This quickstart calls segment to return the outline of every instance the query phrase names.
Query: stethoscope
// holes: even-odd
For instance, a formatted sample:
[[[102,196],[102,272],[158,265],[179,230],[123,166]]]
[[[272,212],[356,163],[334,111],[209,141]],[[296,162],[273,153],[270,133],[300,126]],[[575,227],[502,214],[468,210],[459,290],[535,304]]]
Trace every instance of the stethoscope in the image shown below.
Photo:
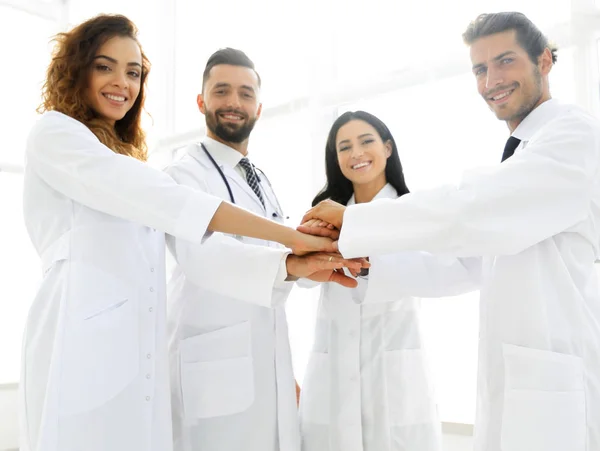
[[[231,187],[226,177],[221,168],[205,146],[204,143],[200,143],[201,147],[215,168],[216,168],[226,187],[232,204],[236,203]],[[257,169],[271,187],[270,182],[262,170],[259,169],[252,165],[253,170],[254,170],[258,180],[259,184],[262,182],[262,177],[257,173]],[[284,217],[282,209],[277,198],[275,199],[277,206],[278,213],[273,213],[273,217],[281,216],[282,219]],[[289,217],[285,217],[285,219],[289,219]]]

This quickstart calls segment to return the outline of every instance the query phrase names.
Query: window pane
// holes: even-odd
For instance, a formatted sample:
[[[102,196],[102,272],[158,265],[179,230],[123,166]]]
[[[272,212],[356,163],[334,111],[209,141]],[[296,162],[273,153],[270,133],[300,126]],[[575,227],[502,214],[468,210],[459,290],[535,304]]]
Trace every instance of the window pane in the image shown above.
[[[4,70],[0,71],[0,84],[9,89],[4,89],[2,105],[0,112],[0,124],[10,124],[10,133],[3,133],[0,149],[0,164],[5,163],[16,165],[23,165],[25,142],[27,134],[37,116],[36,109],[41,101],[41,88],[44,77],[44,72],[49,60],[50,38],[57,30],[52,22],[16,9],[0,5],[0,42],[7,43],[13,42],[18,35],[19,45],[2,45],[2,58],[4,62]],[[13,70],[8,70],[10,66],[14,66]]]
[[[22,208],[22,188],[23,178],[21,174],[13,174],[0,172],[0,211],[2,211],[2,234],[0,234],[0,274],[4,275],[0,288],[0,356],[2,356],[2,365],[0,365],[0,384],[15,382],[19,379],[21,339],[29,306],[33,300],[41,274],[39,259],[32,246],[24,226]]]
[[[337,73],[337,81],[343,84],[369,80],[390,72],[399,72],[441,63],[450,58],[464,54],[465,62],[468,58],[462,39],[462,34],[471,20],[481,13],[501,11],[522,11],[544,31],[553,25],[567,21],[570,16],[570,0],[550,0],[542,5],[538,0],[468,0],[460,2],[451,2],[444,0],[425,0],[410,2],[403,2],[395,0],[372,0],[365,6],[364,0],[335,0],[336,8],[329,22],[335,30],[334,36],[336,52],[334,56]]]

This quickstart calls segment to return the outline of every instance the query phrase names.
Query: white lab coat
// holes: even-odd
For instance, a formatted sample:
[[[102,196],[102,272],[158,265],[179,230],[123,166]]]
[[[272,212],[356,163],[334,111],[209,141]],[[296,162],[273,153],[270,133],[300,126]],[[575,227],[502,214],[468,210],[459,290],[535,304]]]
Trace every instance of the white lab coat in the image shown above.
[[[20,391],[20,450],[25,451],[166,451],[172,447],[166,342],[164,248],[164,234],[153,229],[163,230],[196,242],[202,239],[209,221],[221,201],[177,184],[168,176],[135,159],[116,154],[99,142],[89,129],[79,122],[61,113],[50,112],[43,115],[32,129],[27,142],[24,184],[24,213],[26,226],[34,246],[41,258],[44,277],[27,319],[23,345]]]
[[[295,389],[284,304],[293,284],[284,281],[286,274],[283,257],[288,253],[275,243],[239,237],[242,242],[256,245],[239,249],[232,244],[226,248],[217,243],[200,247],[184,240],[167,237],[168,244],[178,264],[169,288],[168,326],[175,450],[183,451],[298,451],[300,446]],[[233,167],[242,155],[233,149],[206,137],[203,142],[221,168],[230,185],[237,205],[280,222],[283,214],[265,176],[261,175],[261,186],[266,205],[266,211],[246,181]],[[167,172],[178,182],[229,200],[227,188],[219,173],[198,143],[188,147],[182,159],[167,168]],[[201,265],[201,261],[210,261],[211,267],[208,271]],[[277,284],[279,270],[283,263],[283,276]]]
[[[372,258],[369,278],[358,278],[359,287],[351,289],[332,284],[322,284],[313,349],[302,388],[300,412],[303,451],[441,451],[441,432],[436,403],[419,324],[419,300],[413,296],[435,297],[463,293],[477,289],[481,260],[476,258],[462,260],[434,256],[418,251]],[[373,200],[398,198],[395,188],[388,183]],[[353,196],[347,205],[355,204]]]
[[[384,201],[351,207],[345,213],[339,248],[346,257],[415,249],[437,252],[451,252],[461,256],[484,255],[481,294],[478,394],[475,430],[476,450],[484,451],[600,451],[600,296],[594,262],[598,255],[600,214],[600,123],[577,107],[558,104],[551,100],[537,107],[512,134],[523,141],[514,156],[500,165],[468,174],[458,187],[446,187],[404,196],[396,201]]]

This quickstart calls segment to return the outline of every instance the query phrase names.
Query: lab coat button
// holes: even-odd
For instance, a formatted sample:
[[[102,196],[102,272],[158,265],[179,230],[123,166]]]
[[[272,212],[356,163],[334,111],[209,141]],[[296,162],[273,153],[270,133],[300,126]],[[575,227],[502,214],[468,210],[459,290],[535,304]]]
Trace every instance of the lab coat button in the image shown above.
[[[146,374],[146,379],[151,379],[151,374]]]
[[[149,291],[152,292],[154,292],[154,288],[152,287],[150,287]]]
[[[151,312],[153,311],[153,307],[149,307],[148,311]]]
[[[146,398],[146,401],[150,401],[151,397],[150,396],[146,396],[145,400]]]
[[[148,355],[147,353],[147,357],[146,355],[147,359],[151,359],[152,355],[149,353]]]
[[[156,270],[154,268],[150,268],[150,272],[154,272]]]

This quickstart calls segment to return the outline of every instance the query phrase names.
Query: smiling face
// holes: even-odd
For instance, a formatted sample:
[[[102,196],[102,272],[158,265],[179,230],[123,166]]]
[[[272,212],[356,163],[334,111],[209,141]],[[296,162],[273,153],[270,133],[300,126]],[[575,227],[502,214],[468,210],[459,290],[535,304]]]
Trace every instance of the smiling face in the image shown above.
[[[262,106],[258,99],[259,91],[259,80],[255,71],[247,67],[224,64],[219,64],[212,68],[206,81],[203,93],[198,96],[198,106],[206,118],[206,123],[210,137],[225,143],[241,143],[247,140],[253,128],[261,113]]]
[[[336,138],[336,146],[338,161],[342,174],[356,186],[367,184],[376,184],[384,187],[386,181],[385,170],[388,158],[391,154],[392,148],[390,141],[384,143],[375,128],[365,121],[356,119],[348,122],[338,130]]]
[[[134,104],[140,92],[142,69],[142,57],[139,45],[132,38],[116,36],[108,40],[98,49],[91,66],[85,96],[91,107],[99,117],[113,125],[116,121],[121,120]]]
[[[538,64],[534,64],[527,53],[517,42],[515,29],[478,38],[471,46],[470,52],[474,75],[476,76],[478,91],[498,119],[506,121],[512,131],[537,106],[550,98],[547,76],[552,66],[552,59],[550,51],[546,49],[539,59]]]

